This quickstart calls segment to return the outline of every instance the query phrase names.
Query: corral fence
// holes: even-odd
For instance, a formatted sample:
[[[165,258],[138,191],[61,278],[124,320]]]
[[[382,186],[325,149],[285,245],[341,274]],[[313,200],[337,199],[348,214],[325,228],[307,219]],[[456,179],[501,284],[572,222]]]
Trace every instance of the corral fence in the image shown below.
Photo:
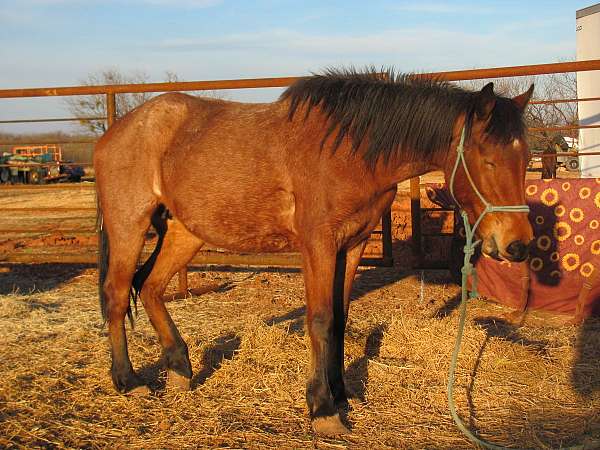
[[[106,117],[4,120],[0,124],[79,121],[86,120],[105,120],[109,128],[117,119],[116,95],[120,94],[183,91],[202,91],[285,87],[304,77],[280,77],[271,78],[134,84],[12,89],[0,90],[0,98],[27,98],[57,96],[102,95],[106,97]],[[418,76],[455,81],[460,81],[543,75],[571,72],[600,70],[600,60],[582,61],[454,71],[423,73]],[[298,266],[300,262],[298,254],[249,255],[218,252],[201,252],[193,259],[193,264]],[[418,177],[410,180],[412,243],[415,266],[422,266],[424,256],[422,246],[424,235],[422,228],[422,214],[428,214],[430,208],[421,208],[421,191],[423,187]],[[6,252],[0,255],[0,261],[29,263],[50,262],[77,263],[95,263],[95,254],[64,251],[57,253],[40,252],[27,254]],[[381,226],[375,231],[380,242],[381,254],[377,257],[364,259],[361,263],[369,265],[392,265],[391,212],[387,211],[382,218]],[[36,214],[55,212],[92,215],[95,208],[62,206],[45,208],[2,207],[0,214],[29,212]],[[93,233],[93,226],[75,226],[57,229],[14,227],[0,229],[0,236],[18,233],[36,234],[53,232],[72,233]],[[77,185],[0,185],[0,193],[58,189],[94,190],[92,183]],[[600,128],[600,125],[567,125],[547,128],[530,128],[530,132],[543,131],[557,132],[584,128]],[[533,100],[532,104],[596,101],[600,98],[553,99]],[[185,271],[180,274],[180,289],[187,290]],[[0,147],[15,144],[41,144],[37,142],[0,142]],[[577,155],[572,152],[562,152],[550,157]],[[75,142],[82,144],[93,144],[93,138]]]

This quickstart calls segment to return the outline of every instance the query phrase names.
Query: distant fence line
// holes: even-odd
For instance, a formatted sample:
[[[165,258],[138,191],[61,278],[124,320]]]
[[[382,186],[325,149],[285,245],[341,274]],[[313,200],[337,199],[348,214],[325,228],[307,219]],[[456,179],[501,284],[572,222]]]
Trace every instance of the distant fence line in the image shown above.
[[[9,89],[0,90],[0,98],[23,98],[57,96],[96,95],[101,94],[106,95],[107,107],[107,117],[70,118],[24,119],[2,120],[0,124],[79,121],[92,120],[106,120],[109,126],[117,119],[116,102],[115,95],[130,93],[185,91],[219,90],[238,89],[286,87],[298,80],[307,77],[294,76],[290,77],[276,77],[245,79],[149,83],[108,85],[53,87]],[[458,81],[497,78],[542,75],[569,72],[600,70],[600,60],[581,61],[491,68],[422,73],[414,75],[420,77],[442,79],[449,81]],[[544,100],[533,100],[531,104],[563,103],[581,101],[593,101],[600,100],[597,96],[592,98]],[[571,127],[531,128],[530,131],[563,131],[578,128]],[[85,140],[78,143],[93,143],[95,140]],[[0,145],[10,145],[13,143],[0,143]],[[600,126],[592,125],[587,128],[595,128]],[[20,143],[19,144],[31,145],[36,143]]]
[[[8,89],[0,90],[0,98],[14,98],[105,94],[109,97],[119,93],[162,92],[179,91],[221,90],[232,89],[285,87],[304,77],[288,77],[225,80],[176,82],[84,86],[32,88]],[[600,60],[581,61],[491,68],[424,73],[415,75],[421,77],[443,79],[449,81],[459,81],[480,79],[525,76],[569,72],[600,70]],[[107,115],[110,121],[111,111]]]

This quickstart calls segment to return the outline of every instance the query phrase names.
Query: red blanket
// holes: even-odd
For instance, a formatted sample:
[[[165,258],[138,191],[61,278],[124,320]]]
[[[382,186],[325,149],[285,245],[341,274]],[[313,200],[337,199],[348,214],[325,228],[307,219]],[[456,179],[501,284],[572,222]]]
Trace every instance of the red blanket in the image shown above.
[[[600,179],[555,179],[551,180],[531,180],[526,183],[527,202],[531,209],[529,217],[534,229],[534,237],[528,262],[522,263],[501,262],[477,254],[475,265],[479,279],[478,289],[481,294],[518,309],[533,308],[574,315],[579,320],[590,315],[600,315],[600,217]],[[431,200],[444,207],[452,206],[452,200],[443,186],[428,186],[427,192]],[[463,231],[458,223],[455,227],[455,239],[459,239]],[[528,289],[522,278],[528,274],[530,279]]]

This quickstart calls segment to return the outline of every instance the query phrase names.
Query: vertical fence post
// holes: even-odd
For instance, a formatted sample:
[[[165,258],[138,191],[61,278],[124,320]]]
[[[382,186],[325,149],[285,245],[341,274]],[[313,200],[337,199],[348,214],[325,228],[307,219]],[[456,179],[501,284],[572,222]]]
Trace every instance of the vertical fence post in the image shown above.
[[[116,120],[116,96],[114,92],[108,92],[106,95],[106,100],[107,128],[109,128],[113,125]]]
[[[392,225],[391,208],[385,211],[382,217],[382,232],[383,260],[383,265],[389,267],[393,266],[394,261],[393,260],[392,233]]]
[[[412,238],[413,267],[418,267],[422,265],[423,258],[422,251],[421,215],[420,190],[420,177],[415,177],[410,179],[411,212]]]
[[[184,294],[186,298],[187,297],[188,289],[188,273],[187,266],[184,266],[183,268],[179,270],[178,275],[178,286],[179,292]]]

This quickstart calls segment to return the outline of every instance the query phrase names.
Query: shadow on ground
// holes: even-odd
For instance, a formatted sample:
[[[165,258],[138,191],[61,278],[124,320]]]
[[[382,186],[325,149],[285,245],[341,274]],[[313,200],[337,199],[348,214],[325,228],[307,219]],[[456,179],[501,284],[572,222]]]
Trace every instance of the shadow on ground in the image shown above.
[[[393,284],[422,271],[416,271],[411,268],[410,245],[409,241],[396,241],[393,246],[394,262],[394,267],[374,267],[358,272],[352,286],[351,301],[357,301],[371,292]],[[275,325],[291,320],[290,331],[296,331],[301,330],[303,325],[303,317],[305,313],[305,307],[300,307],[281,315],[272,317],[266,320],[267,325]],[[441,285],[453,283],[446,270],[436,270],[430,272],[426,278],[426,283],[432,285]],[[460,297],[458,300],[454,299],[446,303],[437,314],[443,316],[451,313],[459,305]],[[268,271],[285,273],[298,272],[301,269],[282,269],[272,268]],[[262,269],[238,268],[232,270],[239,271],[261,271]]]
[[[589,398],[600,393],[600,318],[587,318],[579,327],[579,331],[575,346],[576,353],[571,370],[571,381],[574,388],[583,398]]]
[[[231,360],[235,353],[235,351],[239,349],[241,344],[241,338],[237,335],[233,333],[228,333],[219,337],[210,344],[204,351],[202,362],[202,370],[193,377],[191,385],[193,389],[200,385],[204,384],[208,378],[210,378],[221,365],[224,360]]]
[[[86,269],[95,267],[95,265],[85,264],[59,264],[53,263],[31,264],[12,264],[6,263],[0,265],[0,295],[5,295],[13,293],[28,294],[32,292],[40,292],[49,291],[56,288],[62,284],[70,281],[82,273]]]
[[[347,392],[348,396],[357,399],[362,402],[365,402],[366,389],[368,385],[368,363],[370,359],[378,358],[384,334],[387,329],[387,325],[383,324],[379,324],[371,329],[365,344],[364,355],[354,360],[345,370],[345,376]]]
[[[237,335],[233,333],[227,333],[215,339],[203,352],[202,363],[200,371],[194,374],[191,383],[192,390],[205,383],[220,367],[224,360],[231,360],[241,344],[241,338]],[[163,358],[151,364],[146,365],[140,368],[137,373],[143,381],[152,391],[157,392],[165,391],[166,383],[166,366]]]

